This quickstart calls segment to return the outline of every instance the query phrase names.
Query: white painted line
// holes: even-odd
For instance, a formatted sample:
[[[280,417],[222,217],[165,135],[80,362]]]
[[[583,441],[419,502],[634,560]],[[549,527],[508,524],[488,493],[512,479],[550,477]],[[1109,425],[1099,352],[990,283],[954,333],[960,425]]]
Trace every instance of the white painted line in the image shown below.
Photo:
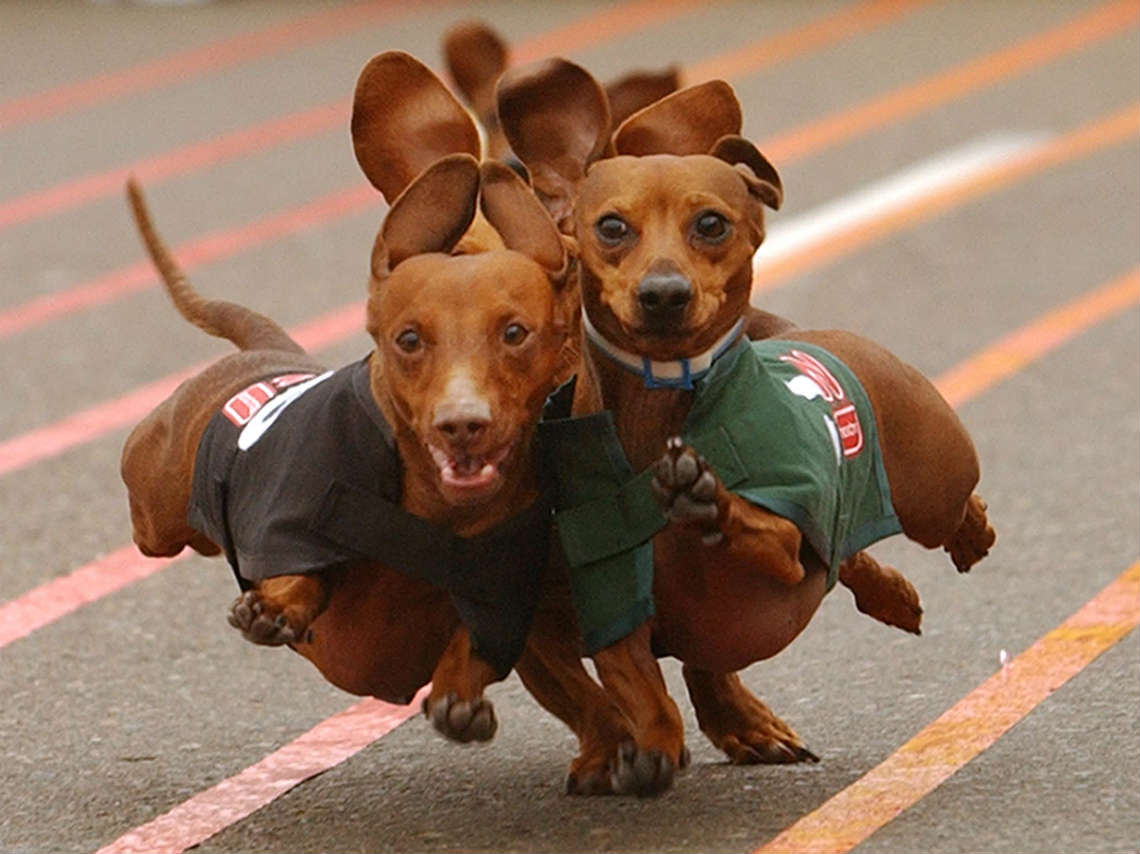
[[[841,233],[890,215],[1002,165],[1044,145],[1051,137],[1047,133],[994,133],[913,166],[785,222],[775,222],[768,229],[767,238],[754,257],[754,274]]]

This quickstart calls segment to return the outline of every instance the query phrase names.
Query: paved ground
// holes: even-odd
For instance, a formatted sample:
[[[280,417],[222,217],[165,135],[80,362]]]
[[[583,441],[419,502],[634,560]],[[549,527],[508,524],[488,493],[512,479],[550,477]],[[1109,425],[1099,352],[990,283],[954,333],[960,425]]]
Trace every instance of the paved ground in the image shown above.
[[[116,463],[126,427],[71,418],[226,350],[178,319],[160,291],[130,277],[142,254],[119,193],[124,166],[143,174],[163,234],[184,253],[215,252],[190,266],[201,290],[262,309],[292,328],[363,298],[368,250],[383,208],[366,194],[348,142],[347,105],[358,70],[376,51],[399,47],[437,64],[439,33],[451,22],[476,15],[493,23],[528,57],[563,51],[605,77],[632,67],[681,62],[693,77],[727,73],[744,105],[747,129],[783,172],[787,203],[772,231],[931,158],[1001,133],[1051,152],[920,210],[912,206],[856,239],[827,238],[759,301],[805,325],[843,326],[874,337],[935,378],[1054,310],[1137,271],[1140,228],[1137,132],[1072,136],[1121,111],[1134,127],[1139,93],[1137,3],[1051,2],[574,3],[335,3],[246,0],[162,8],[126,4],[12,1],[0,5],[0,499],[0,602],[25,602],[46,584],[127,546],[130,529]],[[780,656],[746,670],[746,680],[804,736],[823,762],[803,767],[730,768],[700,735],[686,706],[694,767],[660,800],[581,800],[560,794],[574,740],[511,679],[491,691],[502,725],[491,746],[456,748],[416,717],[347,760],[203,842],[199,851],[753,850],[864,776],[999,669],[999,654],[1020,655],[1128,569],[1140,555],[1140,331],[1134,282],[1120,304],[1054,347],[1043,332],[1044,352],[961,402],[960,411],[978,444],[999,547],[970,577],[957,577],[945,558],[899,541],[875,549],[916,581],[927,609],[923,637],[902,636],[856,614],[845,591],[832,594],[806,632]],[[249,647],[224,624],[233,582],[223,564],[192,557],[29,631],[30,611],[2,611],[9,637],[0,648],[0,851],[93,851],[251,765],[352,703],[290,652]],[[939,786],[858,844],[857,851],[1136,851],[1140,843],[1140,668],[1133,630]],[[332,365],[363,354],[368,341],[352,322],[318,351]],[[196,161],[185,148],[226,140]],[[895,794],[919,785],[906,775],[892,782]],[[1055,318],[1052,331],[1076,324],[1072,313]],[[684,694],[672,662],[665,662],[678,697]],[[51,450],[62,423],[72,441]]]

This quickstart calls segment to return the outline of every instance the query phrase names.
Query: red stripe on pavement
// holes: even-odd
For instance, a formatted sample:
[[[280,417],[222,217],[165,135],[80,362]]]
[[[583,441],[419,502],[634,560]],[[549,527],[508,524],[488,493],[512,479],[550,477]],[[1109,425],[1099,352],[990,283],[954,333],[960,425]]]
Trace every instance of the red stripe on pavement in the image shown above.
[[[227,258],[246,250],[309,228],[313,228],[376,205],[379,224],[382,199],[370,185],[359,185],[329,194],[306,204],[234,229],[210,233],[183,244],[172,251],[185,272],[204,264]],[[55,317],[153,287],[159,280],[150,262],[140,262],[63,291],[44,295],[0,313],[0,338],[17,333]]]
[[[163,569],[176,559],[153,559],[143,557],[133,544],[118,549],[107,556],[87,564],[66,575],[38,587],[12,601],[0,605],[0,648],[86,605]]]
[[[130,94],[156,88],[191,76],[210,72],[353,30],[365,24],[375,24],[413,11],[416,6],[384,0],[386,2],[363,2],[321,11],[272,27],[239,35],[126,68],[0,103],[0,129],[5,129]]]
[[[89,408],[48,425],[0,442],[0,476],[62,453],[112,431],[133,425],[176,389],[178,385],[206,367],[207,362],[195,365],[138,388],[123,396]],[[353,333],[364,329],[364,302],[357,302],[325,314],[290,330],[289,335],[306,350],[317,350],[343,340]]]
[[[0,228],[48,216],[120,192],[127,177],[132,174],[147,185],[242,156],[253,154],[290,142],[348,126],[352,103],[349,98],[247,127],[234,132],[188,145],[123,166],[88,175],[0,203]],[[696,0],[658,4],[650,0],[633,0],[524,41],[514,48],[513,61],[521,62],[615,38],[648,22],[658,24],[696,5]]]
[[[376,699],[366,699],[333,716],[252,766],[193,797],[160,817],[125,834],[99,850],[96,854],[128,854],[132,852],[182,852],[248,816],[302,782],[343,762],[397,727],[416,713],[431,686],[424,686],[407,706],[395,706]]]
[[[1140,563],[1135,563],[1093,599],[938,718],[877,767],[758,849],[757,854],[798,854],[802,852],[848,852],[930,792],[982,752],[1074,676],[1140,624]]]
[[[352,101],[345,100],[288,115],[227,134],[189,145],[124,166],[89,175],[8,200],[0,203],[0,228],[48,216],[121,192],[127,177],[133,174],[145,185],[151,184],[244,155],[255,153],[333,129],[344,130],[348,125]]]

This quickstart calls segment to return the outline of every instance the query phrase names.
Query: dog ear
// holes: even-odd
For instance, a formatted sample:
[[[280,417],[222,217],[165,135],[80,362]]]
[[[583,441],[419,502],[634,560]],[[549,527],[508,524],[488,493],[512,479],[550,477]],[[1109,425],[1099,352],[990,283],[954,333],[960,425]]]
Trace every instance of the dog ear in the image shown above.
[[[499,80],[496,98],[499,122],[514,153],[528,169],[536,192],[559,227],[569,219],[576,196],[576,189],[589,164],[609,153],[608,144],[611,122],[606,94],[598,82],[584,69],[564,59],[554,58],[508,71]]]
[[[479,158],[481,147],[478,131],[469,114],[431,70],[405,52],[389,51],[374,57],[362,70],[356,86],[351,125],[353,144],[358,162],[369,180],[391,205],[414,178],[440,158],[457,152]]]
[[[553,280],[559,283],[565,280],[568,267],[568,255],[565,242],[547,211],[532,191],[510,167],[497,161],[486,161],[480,166],[482,187],[480,205],[485,218],[499,233],[505,247],[528,256],[549,272]]]
[[[442,50],[445,64],[458,92],[467,100],[481,120],[494,117],[494,91],[497,80],[506,69],[508,62],[508,47],[497,33],[481,21],[466,21],[453,26],[443,35]]]
[[[678,90],[680,86],[680,71],[675,65],[658,71],[641,71],[631,72],[606,84],[605,88],[609,104],[612,122],[615,126],[620,124],[631,115]]]
[[[373,248],[372,273],[375,280],[381,280],[404,260],[416,255],[433,252],[450,252],[470,226],[475,215],[479,190],[479,165],[470,154],[453,154],[438,160],[412,181],[391,206]]]
[[[673,93],[633,114],[618,127],[613,139],[614,148],[619,155],[675,154],[681,156],[707,153],[722,136],[740,133],[742,125],[741,108],[732,88],[724,81],[712,80]]]
[[[772,165],[748,139],[735,135],[728,135],[717,141],[709,153],[733,165],[743,164],[748,167],[751,173],[740,170],[745,179],[750,191],[766,205],[774,210],[778,210],[782,203],[782,182],[776,170]]]

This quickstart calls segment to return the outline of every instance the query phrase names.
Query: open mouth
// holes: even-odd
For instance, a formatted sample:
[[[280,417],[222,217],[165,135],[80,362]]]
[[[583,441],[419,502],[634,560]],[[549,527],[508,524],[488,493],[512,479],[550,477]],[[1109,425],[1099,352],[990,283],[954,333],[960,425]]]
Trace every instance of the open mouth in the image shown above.
[[[449,491],[457,492],[470,499],[477,498],[497,488],[501,475],[499,466],[509,453],[509,446],[485,455],[472,454],[461,451],[445,451],[433,445],[429,445],[429,450],[438,468],[442,486]]]

